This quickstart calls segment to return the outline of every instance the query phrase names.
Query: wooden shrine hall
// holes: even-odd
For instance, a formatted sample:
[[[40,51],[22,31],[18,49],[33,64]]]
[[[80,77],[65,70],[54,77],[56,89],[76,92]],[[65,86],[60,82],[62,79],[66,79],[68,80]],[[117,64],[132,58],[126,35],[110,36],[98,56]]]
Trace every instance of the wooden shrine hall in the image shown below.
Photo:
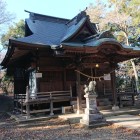
[[[27,11],[30,17],[25,20],[25,37],[16,39],[10,39],[8,50],[1,64],[5,68],[7,69],[7,75],[12,75],[14,78],[14,107],[22,113],[27,113],[28,116],[34,113],[46,112],[52,115],[62,110],[62,108],[70,106],[75,102],[77,104],[74,109],[80,114],[84,106],[82,106],[84,91],[84,85],[89,83],[89,81],[94,80],[96,81],[96,91],[98,95],[97,101],[98,107],[107,105],[101,101],[103,100],[111,104],[109,106],[118,106],[116,87],[115,80],[115,71],[118,63],[133,58],[140,57],[140,49],[135,47],[130,47],[120,44],[109,31],[99,32],[95,23],[91,23],[88,15],[83,11],[70,20],[56,17],[48,16]]]

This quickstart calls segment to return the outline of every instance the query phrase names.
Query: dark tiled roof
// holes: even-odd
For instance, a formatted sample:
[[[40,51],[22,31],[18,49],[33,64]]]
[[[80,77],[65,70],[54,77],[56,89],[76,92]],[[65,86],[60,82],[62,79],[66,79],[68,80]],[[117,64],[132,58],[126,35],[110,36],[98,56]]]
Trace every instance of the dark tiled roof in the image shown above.
[[[41,22],[41,20],[53,22],[62,23],[66,24],[67,23],[71,20],[70,19],[66,19],[57,17],[47,16],[49,15],[44,15],[40,14],[27,11],[26,12],[30,13],[30,19],[35,20],[40,20]]]
[[[30,12],[30,18],[25,20],[27,21],[26,22],[28,27],[32,33],[32,35],[22,38],[16,40],[19,41],[27,43],[35,44],[50,45],[60,45],[61,43],[62,42],[68,39],[74,35],[84,23],[88,20],[88,16],[83,12],[82,12],[75,17],[71,20],[54,17],[42,15]],[[95,30],[94,28],[93,26],[93,30]]]
[[[110,44],[114,45],[112,44],[119,46],[120,46],[121,50],[122,49],[128,50],[137,51],[138,54],[140,50],[140,48],[138,47],[132,47],[125,45],[120,44],[117,40],[110,38],[105,38],[97,39],[95,38],[92,40],[84,43],[80,42],[65,42],[61,44],[65,46],[78,47],[87,47],[85,46],[92,47],[98,47],[104,44]]]
[[[29,43],[38,44],[49,45],[56,44],[60,44],[60,41],[63,37],[67,29],[67,26],[63,23],[49,22],[51,21],[36,20],[26,19],[26,22],[29,28],[32,32],[33,34],[30,36],[18,39],[18,41]]]
[[[129,48],[126,46],[124,46],[119,43],[114,39],[112,37],[109,30],[102,33],[97,33],[96,29],[95,28],[89,21],[89,19],[85,12],[82,12],[76,16],[72,19],[71,20],[54,17],[43,15],[35,13],[29,12],[30,14],[30,18],[28,19],[26,19],[27,26],[28,26],[32,33],[32,35],[22,38],[17,39],[18,43],[20,40],[20,42],[32,44],[50,46],[54,46],[58,47],[60,44],[65,45],[80,47],[85,46],[94,47],[102,45],[102,43],[106,43],[110,42],[114,44],[116,44],[124,48]],[[80,28],[80,27],[86,22],[86,20],[92,30],[92,26],[93,28],[93,35],[89,37],[83,42],[74,42],[67,40],[70,38],[76,33],[78,32]],[[133,50],[140,50],[139,48],[130,48]]]
[[[61,41],[64,41],[69,38],[78,31],[78,30],[85,22],[87,18],[85,17],[81,19],[77,24],[73,24],[67,28],[66,34],[64,36]]]

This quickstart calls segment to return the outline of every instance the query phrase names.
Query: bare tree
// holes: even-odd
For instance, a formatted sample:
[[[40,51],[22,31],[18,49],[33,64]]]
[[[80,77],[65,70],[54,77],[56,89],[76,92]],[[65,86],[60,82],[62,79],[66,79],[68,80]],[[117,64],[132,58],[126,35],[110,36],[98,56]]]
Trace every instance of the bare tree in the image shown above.
[[[106,5],[101,1],[103,0],[95,0],[95,2],[94,2],[96,5],[91,4],[87,7],[86,12],[88,16],[89,14],[90,20],[91,22],[99,24],[100,29],[98,30],[103,30],[105,26],[104,21],[104,20],[106,13]]]
[[[0,0],[0,25],[4,24],[8,22],[9,22],[14,19],[13,13],[12,15],[11,13],[7,11],[6,6],[6,2],[2,0]]]
[[[96,6],[90,5],[87,9],[87,14],[89,14],[90,18],[91,21],[95,23],[96,22],[98,22],[100,27],[100,30],[103,30],[109,28],[116,33],[113,35],[117,35],[116,38],[120,37],[119,38],[123,41],[121,43],[125,44],[129,46],[130,46],[129,41],[129,36],[134,34],[133,31],[134,33],[135,26],[132,26],[132,18],[133,18],[130,14],[130,12],[126,12],[127,10],[127,5],[129,0],[108,0],[108,5],[104,5],[101,0],[96,0],[97,5]],[[137,90],[138,94],[140,92],[138,86],[139,86],[138,75],[137,73],[135,64],[133,60],[130,60],[130,61],[132,65],[135,76]],[[106,11],[106,7],[108,6],[108,8]]]
[[[133,16],[132,18],[130,14],[131,13],[125,12],[124,6],[126,9],[127,5],[127,0],[126,1],[124,0],[116,1],[118,0],[109,0],[111,5],[113,5],[114,8],[107,14],[105,19],[104,22],[105,24],[109,23],[108,24],[112,29],[113,27],[115,32],[118,32],[118,36],[120,31],[123,35],[125,38],[124,42],[122,42],[128,46],[130,46],[129,40],[129,36],[133,35],[134,30],[132,29],[135,29],[135,26],[132,26],[132,20]],[[138,93],[140,92],[139,89],[138,72],[137,74],[136,66],[133,59],[130,60],[130,61],[132,65],[135,77],[137,91]]]

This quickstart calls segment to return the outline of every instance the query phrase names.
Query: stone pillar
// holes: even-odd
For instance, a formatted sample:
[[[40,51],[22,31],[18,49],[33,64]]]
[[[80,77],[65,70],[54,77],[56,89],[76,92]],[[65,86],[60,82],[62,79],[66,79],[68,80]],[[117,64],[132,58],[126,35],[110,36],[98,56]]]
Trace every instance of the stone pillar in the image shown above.
[[[96,127],[106,125],[107,123],[105,119],[98,109],[97,106],[96,99],[97,95],[95,94],[85,94],[84,96],[86,99],[86,106],[85,113],[83,117],[80,121],[80,123],[88,127]]]

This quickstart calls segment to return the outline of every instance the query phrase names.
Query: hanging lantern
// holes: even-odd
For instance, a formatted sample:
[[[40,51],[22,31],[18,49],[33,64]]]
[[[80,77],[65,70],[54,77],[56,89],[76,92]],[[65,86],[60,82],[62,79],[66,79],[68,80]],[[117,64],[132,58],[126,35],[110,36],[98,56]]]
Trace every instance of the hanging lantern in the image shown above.
[[[99,68],[99,64],[96,64],[95,67],[98,68]]]

